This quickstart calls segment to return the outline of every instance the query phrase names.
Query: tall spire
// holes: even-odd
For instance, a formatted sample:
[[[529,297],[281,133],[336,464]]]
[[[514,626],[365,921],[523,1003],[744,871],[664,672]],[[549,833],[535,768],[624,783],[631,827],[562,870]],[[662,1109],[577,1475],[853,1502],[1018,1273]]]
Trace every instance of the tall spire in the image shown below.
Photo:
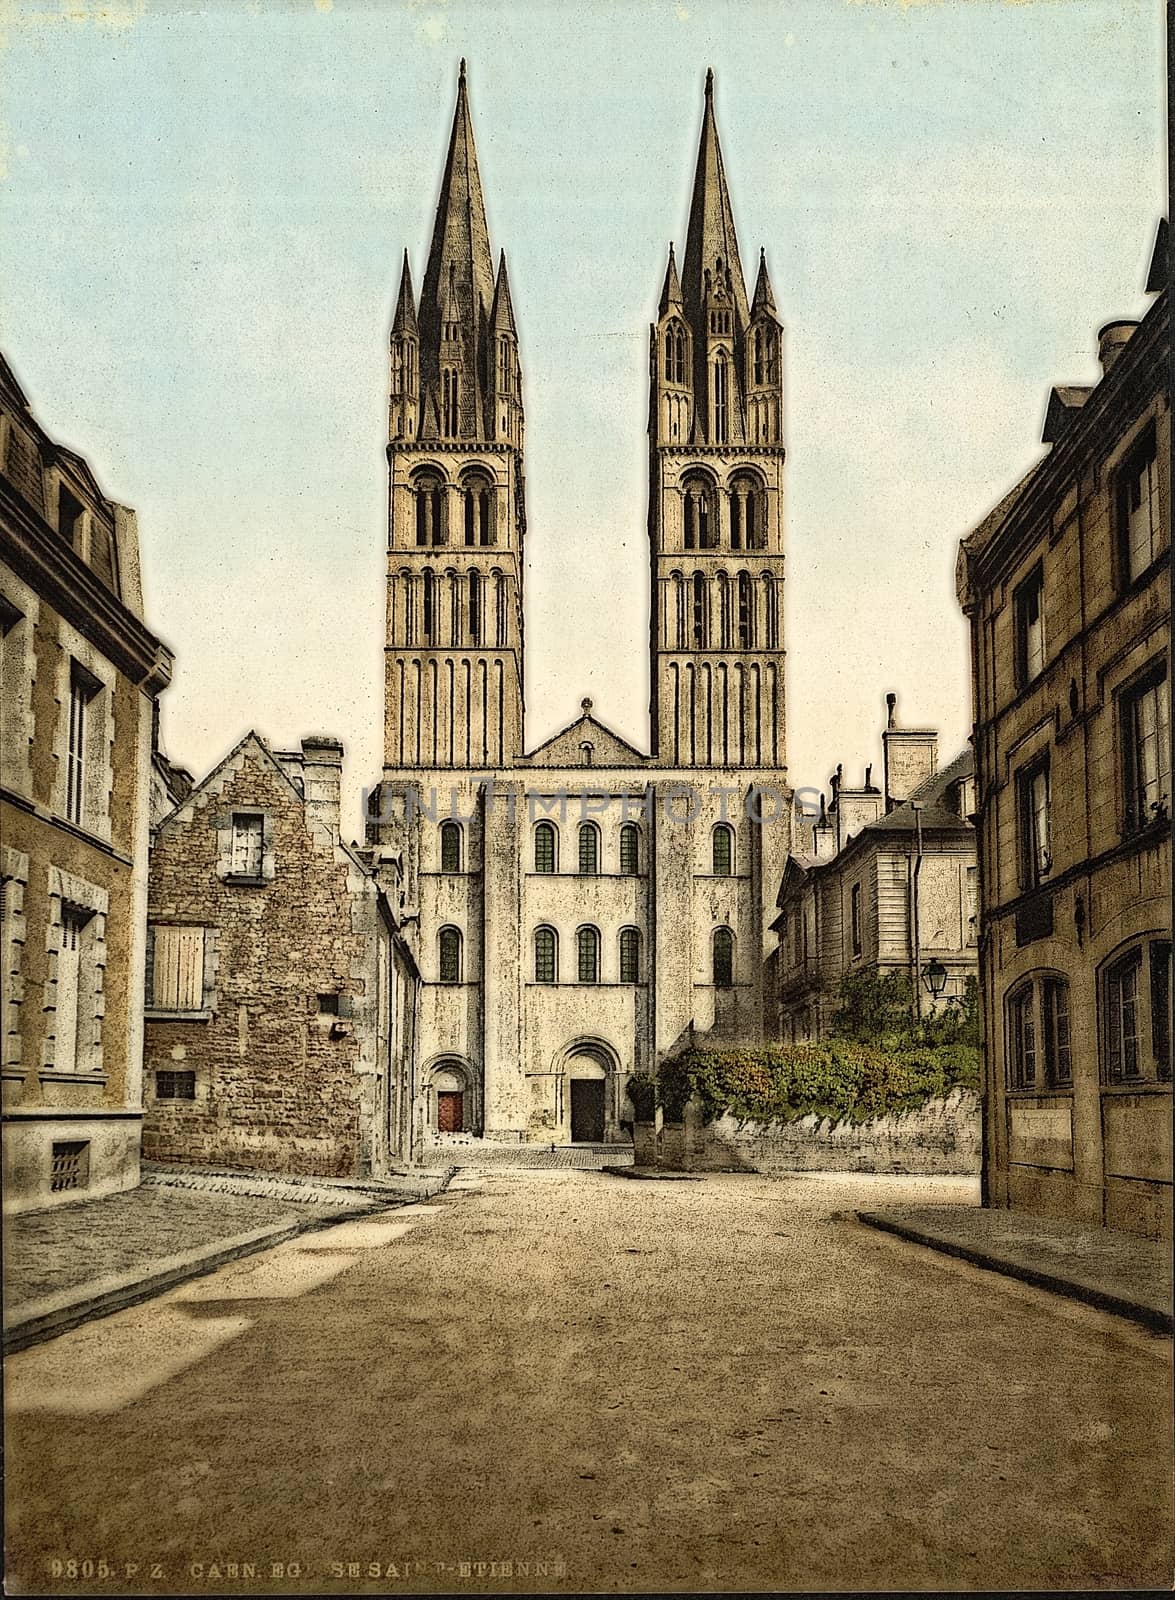
[[[392,329],[393,336],[400,334],[417,335],[418,328],[411,275],[407,250],[405,249],[403,257],[402,270],[398,297],[393,320]]]
[[[420,315],[422,337],[430,355],[439,337],[441,305],[452,279],[471,334],[477,335],[489,314],[494,289],[492,259],[469,107],[465,65],[462,59],[451,134],[421,298]],[[477,353],[475,345],[468,350],[471,366]]]
[[[507,333],[516,336],[516,329],[510,294],[505,253],[503,249],[500,253],[499,268],[490,317],[490,327],[497,333]]]
[[[674,247],[670,242],[666,274],[659,304],[659,316],[663,317],[672,309],[682,310],[682,296],[675,258]]]
[[[769,275],[765,259],[765,251],[761,247],[758,273],[751,306],[752,316],[763,309],[773,317],[777,314]]]
[[[705,290],[705,272],[715,273],[718,260],[731,277],[731,295],[743,330],[750,319],[732,211],[713,108],[713,72],[707,70],[703,118],[682,270],[682,286],[687,309],[692,313],[702,307]]]

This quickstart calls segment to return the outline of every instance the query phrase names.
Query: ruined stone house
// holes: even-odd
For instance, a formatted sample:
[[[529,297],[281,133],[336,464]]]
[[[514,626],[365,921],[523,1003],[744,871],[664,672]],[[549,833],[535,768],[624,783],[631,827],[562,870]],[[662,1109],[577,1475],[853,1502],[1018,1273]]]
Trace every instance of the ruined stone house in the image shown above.
[[[158,1161],[336,1177],[378,1176],[407,1155],[407,1107],[397,1087],[410,1079],[416,1007],[417,973],[390,904],[362,851],[345,843],[338,832],[342,746],[330,738],[306,738],[298,751],[275,751],[252,732],[159,823],[152,845],[147,937],[144,1155]],[[384,863],[385,883],[394,881],[394,864]]]

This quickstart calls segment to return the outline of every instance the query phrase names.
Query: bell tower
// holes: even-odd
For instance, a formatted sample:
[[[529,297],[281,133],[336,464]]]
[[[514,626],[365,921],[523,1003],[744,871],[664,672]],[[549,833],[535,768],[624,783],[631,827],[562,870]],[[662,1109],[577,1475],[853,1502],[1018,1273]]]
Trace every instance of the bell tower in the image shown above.
[[[385,770],[429,768],[478,769],[508,765],[521,753],[523,733],[522,559],[525,528],[522,394],[518,342],[504,254],[494,271],[469,107],[465,61],[461,62],[453,124],[421,294],[416,300],[406,251],[390,340],[388,585],[385,657]]]
[[[785,765],[783,603],[783,445],[782,330],[763,252],[752,301],[748,301],[714,112],[712,72],[707,72],[700,142],[680,278],[672,244],[655,324],[650,329],[649,522],[652,587],[651,626],[651,719],[654,756],[665,766],[781,768]]]

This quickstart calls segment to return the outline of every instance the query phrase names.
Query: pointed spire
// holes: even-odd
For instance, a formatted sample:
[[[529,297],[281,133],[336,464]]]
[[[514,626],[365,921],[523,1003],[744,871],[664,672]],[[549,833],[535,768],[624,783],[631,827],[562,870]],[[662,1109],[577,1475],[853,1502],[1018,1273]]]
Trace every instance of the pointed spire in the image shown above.
[[[706,271],[714,273],[718,259],[731,277],[731,290],[737,315],[743,328],[750,319],[732,211],[713,108],[713,73],[708,69],[703,118],[683,263],[682,282],[685,303],[691,314],[701,310],[704,297]]]
[[[434,346],[438,336],[443,299],[453,278],[465,312],[473,315],[473,325],[467,332],[476,336],[479,322],[488,315],[493,296],[493,266],[469,107],[465,64],[462,60],[452,129],[420,303],[421,334]]]
[[[393,320],[392,329],[393,336],[404,334],[417,335],[418,329],[410,267],[406,248],[403,257],[402,270],[398,297]]]
[[[680,311],[682,307],[682,296],[675,258],[673,242],[670,242],[667,269],[659,305],[659,316],[663,318],[672,309]]]
[[[516,327],[512,308],[505,253],[503,249],[500,254],[498,273],[490,319],[490,326],[495,333],[507,333],[516,337]]]
[[[770,279],[765,259],[765,252],[761,247],[759,268],[751,308],[752,317],[760,311],[765,311],[774,318],[777,314]]]

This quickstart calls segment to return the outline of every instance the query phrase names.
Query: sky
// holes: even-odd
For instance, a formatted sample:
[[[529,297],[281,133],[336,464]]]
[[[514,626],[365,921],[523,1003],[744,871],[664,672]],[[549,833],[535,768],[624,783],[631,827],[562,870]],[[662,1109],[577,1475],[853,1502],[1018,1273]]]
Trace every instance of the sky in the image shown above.
[[[1097,381],[1097,327],[1146,312],[1145,269],[1166,196],[1163,15],[1161,0],[509,0],[298,0],[194,6],[177,0],[7,0],[0,51],[0,342],[48,432],[86,456],[106,494],[138,509],[149,623],[177,655],[161,723],[167,753],[200,776],[251,726],[282,748],[315,731],[347,745],[345,834],[360,834],[359,795],[381,769],[387,337],[404,247],[421,283],[461,59],[464,55],[493,250],[506,248],[524,372],[528,506],[526,732],[529,749],[575,717],[584,694],[618,733],[648,749],[647,343],[671,238],[682,249],[707,66],[715,70],[715,105],[745,272],[765,246],[785,335],[788,767],[792,784],[822,786],[840,761],[850,782],[877,758],[889,689],[905,724],[940,729],[943,764],[965,744],[970,722],[966,628],[953,592],[957,543],[1038,456],[1050,385]]]

